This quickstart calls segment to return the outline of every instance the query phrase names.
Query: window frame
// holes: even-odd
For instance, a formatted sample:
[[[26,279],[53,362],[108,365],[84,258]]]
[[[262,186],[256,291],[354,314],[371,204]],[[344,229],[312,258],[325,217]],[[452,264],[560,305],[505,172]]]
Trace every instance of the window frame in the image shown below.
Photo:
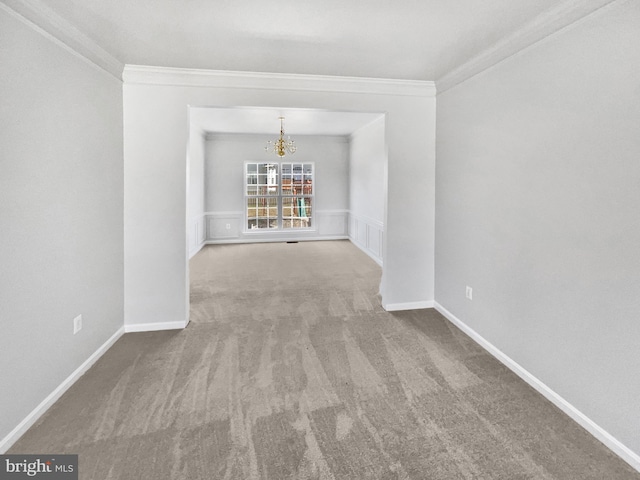
[[[262,161],[245,161],[243,167],[243,233],[248,234],[270,234],[280,232],[287,233],[317,231],[315,209],[315,195],[317,187],[316,177],[315,162],[293,161],[280,161],[276,162]],[[308,227],[285,227],[285,221],[306,218],[289,214],[285,219],[284,212],[287,206],[284,199],[309,199],[308,206],[312,213],[306,217],[310,219]],[[269,180],[263,184],[259,183],[260,175],[260,165],[277,165],[276,181],[277,187],[276,193],[259,194],[259,186],[270,186]],[[282,171],[284,165],[290,165],[291,171],[290,175],[293,183],[295,166],[299,165],[302,170],[299,175],[301,175],[301,194],[285,193]],[[256,225],[261,220],[266,220],[268,226],[270,219],[276,218],[278,224],[274,227],[250,228],[249,223],[250,219],[249,214],[249,208],[256,208]],[[273,217],[268,215],[273,206],[259,207],[259,199],[275,199],[277,216]],[[311,177],[311,189],[310,193],[304,188],[304,183],[307,176]],[[267,218],[261,218],[258,214],[260,208],[267,208]],[[250,174],[255,174],[257,183],[250,183]],[[252,185],[256,185],[256,194],[250,194],[249,190]],[[248,201],[252,198],[256,198],[255,207],[250,206]],[[255,172],[249,172],[249,165],[255,165]],[[311,174],[305,170],[306,165],[311,167]],[[269,174],[265,173],[268,179]]]

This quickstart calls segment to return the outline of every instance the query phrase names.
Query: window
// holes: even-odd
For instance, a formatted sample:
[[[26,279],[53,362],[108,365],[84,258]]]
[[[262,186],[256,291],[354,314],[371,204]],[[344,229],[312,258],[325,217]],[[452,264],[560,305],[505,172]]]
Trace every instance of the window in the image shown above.
[[[310,163],[245,163],[245,180],[246,226],[248,230],[309,229],[313,227],[314,174],[314,165]]]

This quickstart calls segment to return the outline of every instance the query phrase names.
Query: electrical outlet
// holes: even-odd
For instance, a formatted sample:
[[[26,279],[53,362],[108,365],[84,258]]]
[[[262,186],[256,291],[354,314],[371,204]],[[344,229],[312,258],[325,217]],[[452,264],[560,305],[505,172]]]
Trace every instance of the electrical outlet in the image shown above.
[[[226,225],[226,229],[229,230],[230,230],[231,226],[228,222]]]
[[[73,329],[73,333],[74,335],[78,333],[82,328],[82,315],[79,315],[73,319],[73,324],[74,328]]]
[[[472,287],[468,286],[466,286],[466,298],[470,300],[472,300]]]

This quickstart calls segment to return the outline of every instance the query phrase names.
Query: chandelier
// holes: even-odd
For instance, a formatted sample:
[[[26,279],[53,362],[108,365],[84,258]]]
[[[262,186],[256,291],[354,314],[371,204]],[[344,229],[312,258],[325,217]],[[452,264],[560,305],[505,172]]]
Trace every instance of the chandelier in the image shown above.
[[[287,140],[284,139],[284,130],[283,123],[284,117],[279,117],[281,125],[280,132],[280,136],[278,140],[274,141],[269,140],[265,148],[265,152],[268,153],[272,152],[280,157],[284,157],[286,153],[292,154],[296,152],[297,148],[294,141],[287,137]]]

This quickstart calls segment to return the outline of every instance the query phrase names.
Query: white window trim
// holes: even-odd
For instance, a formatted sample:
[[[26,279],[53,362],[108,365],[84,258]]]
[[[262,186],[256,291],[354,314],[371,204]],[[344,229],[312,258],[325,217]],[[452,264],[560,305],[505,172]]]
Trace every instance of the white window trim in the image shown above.
[[[315,162],[295,161],[281,161],[277,162],[261,161],[245,161],[243,167],[243,176],[242,180],[243,184],[243,234],[248,235],[274,235],[280,233],[288,233],[317,232],[317,220],[315,194],[317,189]],[[251,229],[248,227],[249,223],[247,200],[255,196],[247,194],[248,187],[247,178],[248,175],[247,166],[251,164],[258,165],[272,163],[278,165],[278,195],[262,195],[258,197],[269,197],[277,199],[277,214],[278,228],[263,228]],[[287,164],[292,164],[311,165],[312,169],[312,193],[309,195],[283,195],[282,188],[282,163]],[[287,228],[283,228],[283,204],[282,199],[288,197],[296,198],[301,196],[310,197],[312,210],[311,219],[312,226],[308,227]]]

